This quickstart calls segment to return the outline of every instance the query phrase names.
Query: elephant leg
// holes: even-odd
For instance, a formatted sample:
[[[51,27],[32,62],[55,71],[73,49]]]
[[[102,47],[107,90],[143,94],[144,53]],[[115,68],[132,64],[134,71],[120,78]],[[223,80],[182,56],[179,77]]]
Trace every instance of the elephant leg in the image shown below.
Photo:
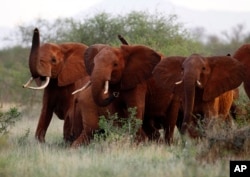
[[[73,105],[68,111],[66,118],[65,116],[64,129],[64,139],[67,143],[67,141],[72,142],[78,137],[79,137],[83,129],[82,124],[82,120],[80,112],[78,108],[77,101],[75,101]]]
[[[82,94],[78,100],[76,108],[77,111],[75,112],[77,113],[74,118],[75,122],[74,122],[73,126],[79,130],[79,127],[82,130],[80,134],[77,138],[72,144],[71,146],[72,148],[76,148],[82,145],[82,144],[87,145],[91,142],[90,141],[93,137],[94,132],[99,129],[99,124],[98,126],[99,120],[99,110],[101,113],[101,108],[98,108],[91,97],[86,97],[92,94],[87,95],[89,94],[87,92],[91,91],[90,89],[85,92],[80,93]],[[79,126],[79,124],[81,124],[80,127]]]
[[[137,107],[136,118],[142,121],[143,122],[144,113],[145,109],[145,103],[146,91],[147,87],[146,83],[142,83],[144,84],[138,84],[136,88],[126,92],[125,91],[123,97],[126,104],[128,108],[131,107]],[[145,141],[147,137],[146,134],[141,126],[138,130],[136,134],[136,141],[139,142]]]
[[[199,124],[203,125],[202,128],[204,129],[208,128],[208,124],[209,125],[213,122],[214,122],[215,119],[218,119],[219,113],[219,97],[216,97],[213,101],[205,102],[203,108],[204,116],[204,120]]]
[[[99,126],[98,125],[98,116],[94,117],[89,116],[91,117],[92,120],[87,122],[83,123],[83,129],[79,137],[73,142],[71,146],[72,148],[76,148],[82,145],[83,143],[83,145],[87,145],[91,142],[90,141],[93,137],[95,131],[98,130]]]
[[[181,102],[180,104],[179,98],[174,98],[167,112],[166,117],[163,122],[164,132],[165,142],[170,145],[173,141],[173,137],[175,126],[176,126]]]
[[[144,117],[143,124],[143,126],[142,127],[146,135],[150,141],[158,141],[160,138],[160,133],[158,129],[154,126],[156,124],[154,120],[158,119],[154,117],[152,118],[154,119],[148,120],[151,118],[147,117]],[[150,117],[152,117],[151,115]]]
[[[243,85],[244,87],[244,89],[249,99],[250,97],[250,81],[249,83],[250,79],[248,79],[250,77],[247,77],[247,79],[246,78],[247,82],[246,80]]]
[[[64,120],[63,131],[63,136],[65,141],[68,142],[72,142],[73,138],[74,139],[72,134],[71,132],[72,122],[71,118],[72,120],[70,113],[68,113],[65,118]]]
[[[233,103],[234,91],[232,90],[227,92],[226,92],[219,97],[219,116],[221,116],[223,120],[224,120],[229,123],[232,123],[232,118],[230,116],[230,110]]]
[[[42,110],[41,113],[37,127],[35,135],[36,139],[38,139],[39,142],[45,142],[45,135],[48,127],[51,121],[53,113],[53,108],[49,107],[47,104],[43,104]]]

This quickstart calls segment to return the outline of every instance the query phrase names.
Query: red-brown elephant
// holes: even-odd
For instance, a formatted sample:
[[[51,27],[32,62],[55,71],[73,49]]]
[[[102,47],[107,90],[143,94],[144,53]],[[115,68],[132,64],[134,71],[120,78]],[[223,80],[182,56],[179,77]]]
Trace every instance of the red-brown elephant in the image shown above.
[[[82,144],[88,144],[95,130],[98,129],[98,121],[100,115],[107,113],[107,109],[111,114],[116,112],[120,115],[126,115],[126,110],[130,107],[137,107],[137,112],[136,116],[139,120],[143,118],[145,102],[145,97],[147,89],[146,81],[152,76],[152,70],[160,60],[160,55],[153,50],[145,46],[139,45],[123,45],[120,47],[113,47],[101,44],[96,44],[88,48],[85,53],[85,64],[87,71],[90,76],[90,86],[86,89],[78,94],[76,104],[81,115],[83,126],[82,134],[73,142],[72,147],[76,147]],[[138,138],[143,138],[144,133],[141,128],[138,132]]]
[[[160,136],[159,129],[163,128],[164,132],[164,138],[166,143],[169,144],[172,142],[174,129],[177,121],[178,114],[180,107],[181,99],[179,95],[175,94],[177,87],[175,84],[181,78],[180,74],[182,71],[180,66],[185,59],[185,57],[179,56],[173,56],[167,57],[162,59],[158,65],[154,68],[153,72],[153,76],[148,82],[148,89],[146,97],[145,113],[144,118],[143,124],[143,128],[149,139],[150,140],[159,140]]]
[[[187,133],[193,137],[201,136],[197,129],[196,115],[200,115],[206,119],[210,119],[212,117],[218,117],[219,115],[226,119],[229,118],[229,112],[233,99],[233,89],[237,88],[242,82],[245,76],[243,65],[234,58],[227,56],[204,57],[198,54],[194,54],[189,57],[169,57],[162,59],[160,63],[154,68],[153,75],[155,86],[151,83],[152,90],[157,90],[151,92],[147,98],[145,115],[144,128],[147,134],[153,139],[159,137],[159,133],[157,129],[163,127],[165,131],[165,138],[166,142],[171,142],[173,137],[173,133],[176,122],[179,111],[184,115],[181,118],[181,124],[176,126],[178,126],[182,134]]]
[[[250,69],[249,70],[250,66],[250,44],[243,44],[243,45],[239,47],[236,51],[233,56],[235,58],[243,64],[245,68],[244,68],[246,72],[246,76],[243,84],[245,91],[248,97],[250,98],[250,71],[249,73]]]
[[[24,85],[25,88],[38,89],[44,89],[42,109],[36,131],[35,136],[40,142],[45,142],[45,135],[48,127],[52,118],[54,112],[58,117],[60,119],[64,120],[67,113],[68,109],[73,103],[73,97],[72,92],[84,84],[87,74],[85,70],[85,66],[83,58],[84,52],[87,48],[87,46],[83,44],[79,43],[65,43],[61,44],[47,43],[40,45],[39,29],[35,28],[33,35],[32,45],[29,58],[29,66],[32,78]],[[68,120],[65,120],[64,127],[64,137],[69,137],[68,132],[69,134],[70,126]],[[34,79],[39,87],[29,86]],[[42,84],[45,80],[45,82],[42,86]]]

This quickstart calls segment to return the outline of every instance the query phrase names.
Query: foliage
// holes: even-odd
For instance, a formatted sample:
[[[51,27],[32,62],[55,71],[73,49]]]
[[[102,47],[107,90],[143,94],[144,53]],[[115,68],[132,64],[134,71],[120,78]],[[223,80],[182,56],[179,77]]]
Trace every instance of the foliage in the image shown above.
[[[120,45],[116,35],[120,34],[126,38],[130,44],[143,44],[151,47],[165,54],[188,55],[192,52],[202,51],[201,45],[193,40],[185,28],[183,28],[182,24],[177,22],[177,15],[167,15],[156,11],[153,15],[146,11],[133,11],[124,15],[112,15],[105,12],[101,12],[91,17],[87,17],[81,20],[71,19],[73,18],[60,19],[50,22],[43,19],[39,19],[32,24],[28,24],[20,26],[16,36],[21,37],[17,40],[24,46],[30,46],[33,28],[37,27],[41,30],[41,42],[80,42],[89,45],[97,43],[102,43],[114,45]]]
[[[32,96],[39,93],[29,90],[21,88],[23,84],[28,80],[30,76],[28,66],[28,56],[29,50],[20,46],[14,46],[16,47],[4,49],[0,51],[0,74],[4,77],[0,77],[0,82],[3,84],[0,84],[0,101],[1,107],[4,103],[29,103],[31,96]]]
[[[27,129],[25,133],[23,133],[25,134],[19,137],[17,142],[18,142],[19,145],[22,145],[27,144],[29,135],[30,135],[30,129]]]
[[[55,43],[66,42],[64,36],[72,29],[71,24],[74,20],[70,18],[67,18],[63,19],[59,18],[54,21],[47,21],[49,20],[39,18],[31,23],[25,24],[18,26],[18,30],[14,32],[15,34],[10,36],[7,40],[17,41],[18,45],[20,45],[23,47],[30,47],[31,45],[33,32],[34,28],[39,28],[40,34],[40,41],[43,42],[53,42]]]
[[[137,119],[136,116],[136,108],[128,108],[128,114],[129,114],[127,118],[119,118],[117,113],[116,113],[112,115],[108,112],[108,117],[102,116],[100,116],[99,123],[99,127],[102,131],[98,131],[95,135],[95,140],[102,141],[102,140],[109,141],[116,141],[127,137],[132,141],[133,141],[136,135],[136,133],[141,126],[142,124],[141,120]]]
[[[18,110],[17,108],[11,108],[9,111],[5,112],[0,112],[0,135],[4,135],[8,133],[9,132],[9,128],[12,126],[14,126],[16,121],[20,119],[21,114]]]
[[[242,44],[250,42],[250,33],[247,31],[246,30],[245,26],[241,24],[236,24],[233,28],[226,31],[222,31],[220,36],[214,35],[208,35],[206,39],[206,42],[202,45],[204,45],[205,50],[209,51],[209,54],[212,55],[225,55],[229,53],[232,55],[234,54],[234,53]]]
[[[237,98],[234,102],[236,106],[236,111],[235,109],[236,114],[236,118],[235,122],[238,127],[243,127],[247,125],[249,125],[250,121],[250,114],[249,99],[244,90],[243,86],[242,84],[239,88],[239,98]]]
[[[81,42],[90,45],[96,43],[106,43],[116,45],[120,45],[120,43],[117,39],[117,35],[120,34],[125,37],[127,41],[131,44],[143,44],[151,47],[158,51],[168,55],[171,54],[187,55],[191,52],[196,52],[199,50],[196,50],[198,46],[189,36],[187,31],[183,28],[182,24],[177,22],[177,15],[170,15],[166,16],[165,14],[157,12],[153,14],[146,12],[141,12],[133,11],[125,15],[112,16],[104,12],[98,14],[93,17],[88,18],[83,20],[83,22],[77,22],[73,23],[72,31],[68,33],[69,40],[77,39]],[[191,46],[196,45],[196,47],[190,47],[190,43],[193,45]],[[188,40],[189,45],[186,45]],[[179,50],[181,48],[186,50]]]

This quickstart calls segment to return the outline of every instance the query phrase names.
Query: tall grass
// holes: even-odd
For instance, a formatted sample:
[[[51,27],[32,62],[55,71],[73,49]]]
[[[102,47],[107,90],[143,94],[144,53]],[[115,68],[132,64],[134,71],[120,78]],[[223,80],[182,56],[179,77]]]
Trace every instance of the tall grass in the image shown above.
[[[232,130],[230,135],[227,130],[223,130],[223,128],[214,129],[209,132],[211,136],[207,139],[194,140],[186,139],[184,142],[176,130],[173,145],[168,146],[163,143],[145,142],[147,143],[136,144],[128,138],[124,137],[107,141],[94,140],[87,146],[83,146],[77,149],[71,149],[68,145],[64,143],[62,134],[63,126],[63,122],[55,117],[53,118],[46,135],[46,143],[42,144],[38,143],[34,138],[35,130],[38,120],[38,116],[40,112],[40,108],[30,111],[24,110],[22,118],[9,132],[8,136],[0,138],[0,177],[16,176],[35,177],[93,177],[111,177],[115,176],[124,177],[150,177],[154,176],[161,177],[177,177],[192,177],[196,176],[203,177],[225,177],[229,176],[229,160],[250,160],[250,141],[247,135],[243,142],[241,140],[246,134],[241,132],[234,136],[233,131],[239,131],[237,127]],[[247,113],[244,119],[249,120]],[[240,139],[241,146],[237,146]],[[225,137],[231,137],[231,139],[225,139]],[[239,104],[246,104],[241,102]]]
[[[0,150],[0,177],[8,176],[45,177],[63,176],[72,177],[82,176],[87,177],[99,176],[106,177],[119,176],[123,177],[132,176],[136,177],[167,176],[180,176],[178,177],[197,176],[203,177],[210,176],[229,176],[229,163],[230,157],[219,158],[212,163],[199,157],[208,151],[208,147],[206,143],[202,141],[198,143],[188,142],[183,146],[182,142],[176,131],[175,142],[171,147],[164,144],[148,143],[136,145],[127,140],[121,139],[111,142],[101,141],[93,141],[89,146],[81,147],[78,149],[71,149],[62,141],[62,121],[54,118],[48,130],[46,138],[47,142],[43,144],[38,143],[34,138],[34,133],[37,122],[37,118],[23,118],[11,131],[9,135],[8,141],[2,142]],[[249,155],[244,158],[249,158]]]
[[[44,144],[40,144],[35,141],[33,135],[33,129],[36,125],[36,120],[30,120],[24,119],[13,129],[8,143],[4,144],[5,148],[1,148],[0,157],[0,176],[15,176],[38,177],[70,176],[74,177],[81,176],[88,177],[108,176],[106,177],[119,176],[123,177],[140,176],[150,177],[153,176],[205,176],[228,176],[229,172],[229,160],[218,161],[214,163],[210,163],[197,159],[202,147],[201,145],[188,144],[184,147],[180,145],[180,141],[176,138],[176,143],[170,147],[163,144],[148,143],[137,145],[127,141],[121,140],[107,143],[104,141],[100,143],[93,142],[88,146],[77,149],[70,149],[62,141],[61,123],[58,119],[53,121],[47,136],[53,136],[53,138],[48,138],[48,142]],[[18,140],[23,137],[23,144]],[[31,130],[27,137],[27,129]]]

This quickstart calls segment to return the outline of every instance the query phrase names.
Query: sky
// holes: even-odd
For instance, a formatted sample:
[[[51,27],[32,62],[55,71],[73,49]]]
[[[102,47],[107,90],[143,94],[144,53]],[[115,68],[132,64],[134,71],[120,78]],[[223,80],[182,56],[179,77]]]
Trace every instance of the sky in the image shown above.
[[[249,12],[250,10],[250,4],[249,0],[172,0],[172,1],[174,4],[183,6],[191,9],[200,10],[212,10],[223,11],[242,12]]]
[[[19,25],[26,24],[40,18],[51,20],[58,18],[69,17],[79,17],[79,14],[83,14],[96,13],[102,10],[114,13],[128,12],[126,10],[147,10],[158,9],[165,12],[179,15],[179,21],[184,23],[188,27],[193,27],[197,26],[203,27],[208,31],[218,33],[231,27],[237,23],[242,23],[250,30],[249,18],[250,12],[250,0],[128,0],[124,1],[116,0],[53,0],[44,0],[40,1],[30,0],[6,0],[1,3],[0,18],[0,47],[2,43],[1,38],[6,35],[8,35],[10,30],[15,28]]]

